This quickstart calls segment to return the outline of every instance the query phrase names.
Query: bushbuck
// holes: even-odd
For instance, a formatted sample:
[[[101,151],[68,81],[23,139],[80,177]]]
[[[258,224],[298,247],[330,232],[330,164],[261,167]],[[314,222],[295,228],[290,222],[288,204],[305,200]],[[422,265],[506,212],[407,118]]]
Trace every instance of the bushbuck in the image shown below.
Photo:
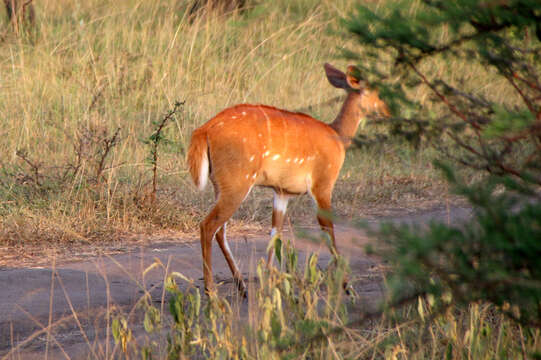
[[[369,88],[359,75],[359,70],[353,66],[349,66],[346,74],[326,63],[324,67],[328,81],[335,87],[343,89],[348,93],[344,103],[334,122],[327,124],[302,113],[292,112],[264,105],[241,104],[225,109],[193,132],[187,158],[190,174],[196,186],[202,191],[210,178],[214,188],[217,202],[200,225],[200,237],[202,252],[205,289],[209,291],[214,287],[211,260],[211,242],[215,235],[241,293],[245,295],[246,288],[226,239],[226,224],[254,186],[262,186],[274,189],[274,196],[271,237],[281,232],[288,200],[292,196],[308,193],[312,196],[318,206],[317,219],[323,231],[328,233],[332,241],[333,253],[337,251],[332,220],[330,216],[332,191],[345,157],[345,151],[349,146],[361,120],[369,114],[375,112],[389,117],[389,109],[379,97],[377,91]]]

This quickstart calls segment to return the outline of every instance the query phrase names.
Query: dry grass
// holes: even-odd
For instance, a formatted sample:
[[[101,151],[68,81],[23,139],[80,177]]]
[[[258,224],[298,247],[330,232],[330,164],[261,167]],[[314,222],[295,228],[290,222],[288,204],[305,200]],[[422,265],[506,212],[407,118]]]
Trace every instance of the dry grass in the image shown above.
[[[0,135],[0,247],[21,262],[29,249],[43,256],[42,248],[54,246],[69,248],[74,244],[110,244],[132,233],[156,233],[158,229],[192,232],[213,201],[212,191],[196,193],[187,174],[184,158],[191,131],[227,106],[242,102],[263,103],[289,109],[297,109],[323,102],[339,94],[325,80],[321,64],[331,62],[342,68],[341,47],[358,48],[339,34],[339,20],[353,9],[351,0],[254,1],[246,13],[204,18],[189,22],[184,15],[185,2],[176,0],[152,1],[90,1],[42,0],[36,3],[38,32],[18,39],[8,33],[0,44]],[[533,343],[519,343],[521,330],[483,304],[442,314],[428,327],[419,312],[431,313],[430,305],[419,299],[419,303],[403,311],[413,319],[407,328],[390,315],[361,326],[343,328],[343,334],[313,350],[328,359],[338,352],[354,358],[442,358],[450,352],[450,357],[493,358],[539,349],[539,332],[525,339]],[[431,167],[432,149],[424,148],[415,153],[408,145],[397,141],[367,149],[350,150],[333,196],[337,215],[347,219],[362,215],[371,207],[386,204],[413,206],[429,198],[440,202],[447,189]],[[512,103],[511,91],[484,70],[465,63],[444,64],[438,59],[423,65],[433,73],[478,86],[479,94]],[[153,124],[178,100],[186,100],[186,106],[166,130],[166,136],[173,141],[160,147],[158,207],[147,206],[151,173],[147,158],[150,150],[142,141],[153,132]],[[271,195],[267,190],[256,188],[235,216],[237,226],[270,223]],[[278,271],[257,289],[261,295],[251,316],[262,316],[268,298],[273,314],[285,315],[270,293],[286,278]],[[291,221],[298,224],[314,216],[313,206],[306,196],[290,202]],[[340,105],[312,107],[311,114],[327,122],[333,119]],[[221,334],[216,346],[239,346],[250,337],[239,331],[237,338]],[[103,139],[109,139],[120,128],[117,144],[103,157]],[[104,359],[121,353],[119,346],[99,353]],[[252,355],[276,350],[259,348],[253,340]],[[334,312],[329,320],[332,325],[343,325]],[[321,319],[317,302],[312,307],[315,319]],[[429,93],[421,91],[414,96],[423,102]],[[381,9],[389,0],[370,2]],[[283,328],[294,333],[292,321]],[[164,322],[164,331],[177,331]],[[412,0],[412,12],[420,2]],[[442,73],[452,67],[454,73]],[[293,297],[283,296],[284,303]],[[5,20],[0,27],[9,28]]]
[[[191,131],[223,108],[241,102],[269,104],[288,109],[297,109],[323,102],[340,94],[327,83],[321,67],[325,61],[344,67],[340,48],[358,49],[357,45],[341,36],[340,19],[352,11],[354,4],[346,0],[252,2],[244,14],[206,17],[189,22],[185,15],[186,3],[175,0],[148,2],[131,0],[119,2],[94,0],[83,2],[43,0],[35,4],[38,22],[36,31],[20,39],[8,33],[0,45],[0,110],[3,120],[0,126],[0,237],[5,244],[87,242],[105,238],[114,239],[123,234],[155,231],[157,227],[192,232],[213,201],[212,192],[196,193],[187,174],[184,158]],[[350,218],[358,215],[363,204],[400,203],[438,196],[442,186],[430,165],[431,151],[412,152],[408,145],[399,142],[350,152],[336,188],[335,199],[338,214]],[[158,207],[149,208],[147,203],[151,173],[148,162],[149,148],[142,142],[153,132],[153,124],[178,100],[186,100],[186,105],[164,132],[173,141],[160,147]],[[239,222],[270,221],[270,193],[255,190],[234,218]],[[492,83],[486,72],[468,68],[466,63],[454,67],[461,76],[482,78],[479,84],[481,92],[505,98],[506,92],[502,84]],[[292,216],[301,222],[313,212],[308,200],[303,198],[292,202]],[[325,121],[333,120],[341,104],[311,107],[311,114]],[[115,143],[104,156],[104,140],[113,138],[116,129],[120,129]],[[445,69],[436,62],[426,65],[441,73]],[[420,92],[416,98],[423,100],[428,94]],[[384,8],[384,0],[372,4]],[[419,2],[412,1],[412,12]]]

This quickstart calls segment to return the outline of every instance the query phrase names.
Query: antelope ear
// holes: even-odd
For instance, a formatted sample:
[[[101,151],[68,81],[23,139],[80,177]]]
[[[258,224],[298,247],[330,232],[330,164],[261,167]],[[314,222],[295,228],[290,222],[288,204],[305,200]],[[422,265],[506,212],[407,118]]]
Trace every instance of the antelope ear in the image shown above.
[[[325,63],[324,66],[325,72],[328,80],[331,84],[332,85],[337,88],[347,89],[350,87],[346,78],[346,74],[327,63]]]
[[[362,81],[362,76],[360,70],[356,67],[352,65],[350,65],[347,69],[346,81],[349,87],[356,90],[361,90],[365,88],[366,87],[366,83],[363,79]]]

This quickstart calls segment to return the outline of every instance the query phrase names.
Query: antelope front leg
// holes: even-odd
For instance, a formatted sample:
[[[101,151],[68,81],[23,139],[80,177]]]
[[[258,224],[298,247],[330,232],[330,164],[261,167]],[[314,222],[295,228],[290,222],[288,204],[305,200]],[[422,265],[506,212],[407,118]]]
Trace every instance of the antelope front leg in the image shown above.
[[[318,221],[322,230],[328,233],[331,239],[331,252],[336,258],[339,254],[336,244],[334,229],[332,218],[331,195],[323,193],[325,194],[313,194],[318,206],[317,215]],[[347,274],[344,277],[342,286],[347,294],[351,294],[350,293]]]
[[[275,191],[274,194],[272,221],[271,240],[276,235],[281,236],[285,215],[287,208],[288,200],[288,196],[284,194]],[[268,250],[267,267],[268,268],[270,267],[273,259],[274,251],[273,247]]]

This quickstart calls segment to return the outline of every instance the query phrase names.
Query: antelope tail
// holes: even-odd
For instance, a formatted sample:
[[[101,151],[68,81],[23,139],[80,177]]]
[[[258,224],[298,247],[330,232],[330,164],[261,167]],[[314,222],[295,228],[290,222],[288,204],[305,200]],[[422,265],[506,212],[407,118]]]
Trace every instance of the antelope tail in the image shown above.
[[[207,135],[205,129],[197,129],[193,133],[188,151],[187,160],[191,176],[195,184],[200,191],[204,189],[208,181],[209,171],[209,161],[208,152]]]

